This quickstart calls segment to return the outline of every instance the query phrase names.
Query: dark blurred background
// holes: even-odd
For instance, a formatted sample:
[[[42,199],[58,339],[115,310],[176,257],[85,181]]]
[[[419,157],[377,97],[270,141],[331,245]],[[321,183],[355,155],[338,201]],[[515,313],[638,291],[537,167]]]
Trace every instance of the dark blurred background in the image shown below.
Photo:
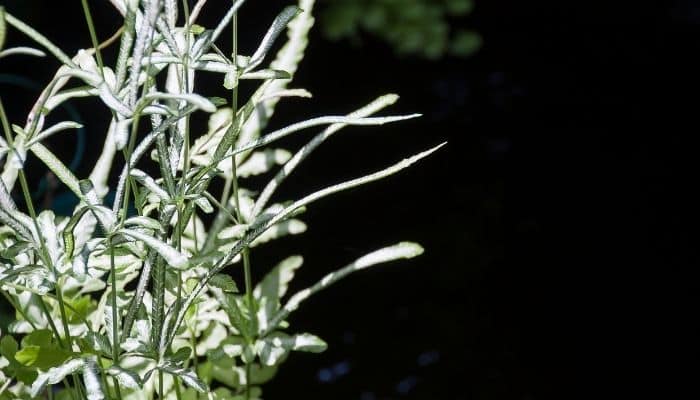
[[[294,354],[265,392],[268,399],[475,399],[626,398],[646,393],[673,399],[698,381],[697,254],[698,199],[696,185],[698,62],[694,59],[700,48],[700,3],[692,0],[579,2],[555,1],[476,0],[466,9],[440,1],[324,1],[319,3],[311,43],[293,86],[310,89],[314,99],[282,103],[272,124],[275,128],[306,117],[349,112],[384,92],[397,92],[403,97],[390,113],[422,112],[423,119],[377,128],[349,128],[322,147],[283,187],[283,199],[380,168],[447,139],[448,147],[408,171],[387,180],[315,204],[304,217],[310,228],[304,235],[252,252],[253,265],[263,271],[292,251],[305,255],[306,263],[293,287],[301,288],[368,250],[400,240],[419,240],[428,251],[418,259],[359,273],[308,302],[291,321],[295,329],[316,333],[328,341],[330,349],[322,355]],[[78,1],[4,0],[7,9],[59,43],[70,53],[90,44]],[[292,0],[250,1],[241,12],[242,52],[251,52],[278,10]],[[104,113],[83,102],[77,108],[86,124],[85,153],[76,171],[86,177],[102,139]],[[0,74],[19,74],[40,85],[47,82],[56,65],[32,60],[0,60]],[[0,80],[2,96],[16,123],[21,122],[36,94]],[[109,6],[92,2],[102,39],[118,28],[118,18]],[[211,0],[201,22],[207,26],[225,6]],[[68,161],[76,153],[74,144],[54,143],[54,149]],[[291,148],[304,142],[304,133],[283,143]],[[10,42],[28,42],[11,31]],[[44,173],[37,164],[36,180]],[[214,81],[212,91],[224,90]]]

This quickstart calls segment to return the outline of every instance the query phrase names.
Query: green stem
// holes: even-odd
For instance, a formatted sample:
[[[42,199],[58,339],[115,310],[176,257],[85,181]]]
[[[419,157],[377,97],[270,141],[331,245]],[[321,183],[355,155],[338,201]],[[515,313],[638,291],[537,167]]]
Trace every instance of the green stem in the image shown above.
[[[255,320],[255,308],[253,298],[250,260],[249,255],[249,250],[246,246],[242,252],[244,268],[244,274],[246,295],[246,299],[248,304],[249,316],[252,325]],[[234,199],[238,222],[245,222],[240,207],[240,203],[237,176],[236,161],[236,155],[231,155],[231,180],[232,194]],[[233,14],[232,23],[232,59],[237,70],[238,36],[238,12]],[[238,86],[236,85],[232,90],[231,107],[232,105],[232,124],[235,124],[235,120],[238,110]],[[250,375],[251,377],[250,363],[246,363],[246,373],[245,396],[246,400],[250,400]],[[232,150],[235,148],[235,139],[231,144]],[[236,135],[240,134],[237,131]]]
[[[119,365],[119,345],[118,324],[119,324],[117,304],[117,286],[115,260],[114,245],[110,236],[109,240],[110,256],[110,275],[111,293],[112,319],[112,356],[114,365]],[[117,400],[122,398],[118,381],[115,376],[113,379]]]
[[[100,75],[103,76],[103,72],[104,66],[99,44],[97,37],[95,28],[92,17],[87,0],[81,0],[82,4],[83,10],[90,34],[97,61],[100,71]]]
[[[50,327],[56,337],[58,342],[61,347],[66,348],[65,344],[61,338],[57,328],[53,320],[46,304],[41,297],[37,295],[39,302],[40,306],[46,317],[48,321]]]
[[[162,370],[159,370],[158,373],[159,382],[158,389],[158,398],[160,399],[164,399],[164,382],[163,384],[164,375]]]
[[[7,294],[9,293],[2,292],[3,295],[13,308],[29,323],[33,330],[37,330],[37,328],[35,324],[30,320],[24,311],[14,300],[11,295]]]

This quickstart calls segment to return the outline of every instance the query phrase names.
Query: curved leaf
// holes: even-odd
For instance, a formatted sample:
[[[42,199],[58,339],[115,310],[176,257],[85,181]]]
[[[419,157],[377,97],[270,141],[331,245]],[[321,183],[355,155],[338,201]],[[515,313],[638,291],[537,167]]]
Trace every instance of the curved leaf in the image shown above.
[[[423,253],[423,249],[419,244],[408,242],[402,242],[395,245],[387,247],[377,250],[362,257],[350,264],[334,272],[328,274],[316,284],[293,295],[285,305],[271,320],[267,329],[261,333],[262,336],[274,329],[292,312],[297,309],[300,303],[312,295],[322,290],[350,274],[356,271],[379,264],[399,259],[409,259],[417,256]]]
[[[120,229],[119,233],[133,238],[142,242],[159,254],[171,267],[182,270],[188,266],[189,262],[187,256],[166,243],[154,237],[135,230],[127,229]]]

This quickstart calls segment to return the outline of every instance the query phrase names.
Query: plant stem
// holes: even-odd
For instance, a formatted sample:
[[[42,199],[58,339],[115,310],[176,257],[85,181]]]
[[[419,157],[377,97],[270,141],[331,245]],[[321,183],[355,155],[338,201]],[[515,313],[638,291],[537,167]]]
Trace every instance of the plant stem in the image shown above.
[[[111,291],[112,321],[112,356],[114,365],[119,365],[119,343],[120,341],[118,333],[118,322],[119,324],[118,315],[119,315],[117,307],[117,291],[116,270],[115,263],[114,244],[110,236],[109,240],[110,258]],[[115,376],[113,379],[116,395],[118,399],[121,399],[121,394],[119,384]]]
[[[249,250],[246,246],[242,251],[246,296],[247,304],[249,312],[250,323],[253,327],[255,319],[255,312],[252,291],[251,269],[249,255]],[[241,223],[245,222],[240,206],[236,164],[236,155],[231,155],[231,185],[233,192],[232,194],[234,199],[237,218]],[[238,11],[233,14],[232,21],[232,59],[236,70],[236,74],[238,74],[237,56],[238,52]],[[238,84],[232,90],[231,107],[232,105],[232,125],[236,123],[235,119],[238,111]],[[246,363],[246,372],[245,399],[249,400],[250,396],[250,377],[251,373],[250,363]],[[235,140],[231,144],[232,150],[235,149]],[[237,131],[236,136],[241,133]]]
[[[84,14],[87,23],[96,57],[97,62],[100,71],[100,75],[103,76],[104,72],[104,66],[102,57],[92,17],[87,0],[81,0]]]

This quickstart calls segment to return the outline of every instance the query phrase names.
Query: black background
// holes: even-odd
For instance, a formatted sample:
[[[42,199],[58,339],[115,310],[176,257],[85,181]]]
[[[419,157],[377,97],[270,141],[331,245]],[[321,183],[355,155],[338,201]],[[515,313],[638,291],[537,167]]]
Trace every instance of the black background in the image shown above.
[[[423,119],[377,128],[349,128],[324,145],[285,185],[279,198],[289,198],[387,165],[448,139],[448,147],[403,174],[313,205],[305,216],[310,228],[306,234],[252,253],[256,277],[291,251],[304,254],[306,263],[293,287],[301,288],[366,251],[401,240],[415,240],[427,247],[424,257],[359,273],[308,302],[291,320],[294,330],[314,332],[329,341],[329,350],[322,355],[294,354],[265,391],[266,398],[351,399],[472,399],[625,398],[647,393],[671,399],[697,380],[697,238],[696,147],[700,28],[700,3],[689,0],[649,2],[526,2],[511,0],[481,0],[471,17],[453,22],[478,30],[485,46],[471,59],[446,58],[438,62],[393,57],[391,50],[368,36],[362,48],[324,41],[316,32],[293,86],[308,88],[315,96],[310,100],[293,100],[279,107],[272,128],[308,117],[349,112],[384,92],[397,92],[403,96],[391,113],[422,112]],[[78,1],[4,1],[8,10],[62,44],[69,54],[90,44]],[[277,11],[286,1],[250,1],[240,14],[243,53],[252,51]],[[104,113],[83,102],[89,149],[78,173],[86,177],[100,147]],[[19,73],[43,84],[57,66],[31,59],[0,60],[2,73]],[[2,84],[3,100],[18,124],[34,96]],[[119,27],[116,14],[107,6],[92,4],[102,39]],[[217,2],[210,2],[202,23],[216,19]],[[69,159],[73,147],[54,142],[55,150]],[[301,145],[305,135],[284,142],[289,147]],[[218,82],[204,82],[214,92],[223,92]],[[27,42],[13,31],[11,43]]]

